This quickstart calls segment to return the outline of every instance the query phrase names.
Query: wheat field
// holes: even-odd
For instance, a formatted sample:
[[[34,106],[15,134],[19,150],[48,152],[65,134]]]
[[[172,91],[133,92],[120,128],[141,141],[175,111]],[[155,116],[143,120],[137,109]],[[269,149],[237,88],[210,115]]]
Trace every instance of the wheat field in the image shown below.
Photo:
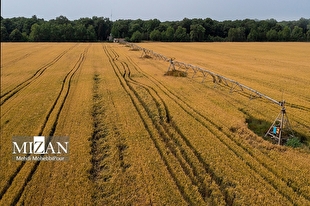
[[[310,205],[310,155],[308,143],[310,139],[310,85],[309,44],[305,43],[142,43],[138,45],[179,61],[198,66],[237,81],[277,100],[285,99],[287,112],[293,130],[303,138],[304,146],[297,148],[276,145],[251,130],[249,120],[271,124],[281,110],[280,106],[261,98],[252,98],[213,83],[212,78],[203,80],[202,76],[189,73],[186,78],[165,76],[170,63],[152,58],[143,58],[141,51],[132,51],[127,45],[108,43],[1,43],[1,142],[0,205]],[[38,136],[70,136],[70,159],[66,162],[40,161],[12,161],[12,136]]]

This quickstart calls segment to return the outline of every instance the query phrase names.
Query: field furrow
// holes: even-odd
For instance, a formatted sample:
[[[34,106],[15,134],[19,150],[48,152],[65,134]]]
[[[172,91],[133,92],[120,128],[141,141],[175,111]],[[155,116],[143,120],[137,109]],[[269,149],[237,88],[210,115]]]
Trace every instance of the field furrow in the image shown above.
[[[185,173],[189,175],[193,185],[197,187],[200,194],[201,198],[205,199],[210,198],[212,203],[214,197],[210,197],[211,192],[219,192],[227,201],[230,197],[225,196],[225,192],[220,190],[219,179],[210,168],[208,164],[203,160],[197,150],[191,145],[189,141],[171,119],[168,108],[166,104],[163,99],[159,96],[157,91],[153,88],[147,85],[139,83],[128,76],[130,80],[136,84],[144,87],[144,89],[152,99],[156,108],[158,114],[149,107],[150,103],[145,102],[147,98],[139,96],[139,99],[141,99],[142,103],[149,110],[150,118],[155,116],[153,124],[160,124],[161,129],[165,131],[166,135],[163,140],[163,141],[167,142],[166,146],[177,158],[179,162]],[[210,187],[212,183],[214,185],[212,191]]]
[[[267,179],[270,184],[278,191],[282,191],[282,195],[287,198],[292,202],[302,204],[307,202],[308,196],[306,193],[301,194],[300,192],[296,191],[296,188],[292,188],[288,189],[286,182],[283,182],[282,179],[275,180],[280,175],[272,170],[273,169],[268,168],[264,161],[259,161],[254,154],[243,145],[239,142],[235,141],[230,141],[236,139],[227,132],[223,132],[223,125],[217,125],[212,121],[199,113],[197,110],[193,110],[191,106],[190,106],[175,94],[168,90],[174,97],[174,101],[179,104],[180,107],[200,123],[207,128],[211,128],[206,124],[210,124],[216,128],[215,130],[213,129],[212,133],[219,138],[226,147],[231,149],[235,155],[239,157],[241,160],[246,161],[246,163],[249,167],[260,175],[263,179]],[[223,135],[217,134],[216,130],[220,130]],[[201,120],[201,119],[205,119],[206,123]],[[299,195],[304,196],[299,199]],[[181,102],[185,106],[180,105]],[[295,191],[298,194],[294,194]],[[250,159],[247,161],[248,157]],[[270,173],[268,176],[268,171]],[[166,87],[162,85],[166,89]]]
[[[62,82],[61,89],[55,101],[47,115],[39,133],[38,136],[45,135],[51,137],[53,136],[58,122],[59,116],[65,103],[68,96],[70,90],[71,82],[72,78],[81,66],[84,60],[85,56],[87,52],[87,47],[80,56],[78,60],[74,66],[65,77]],[[13,201],[9,204],[14,205],[18,203],[27,185],[32,179],[32,177],[39,166],[41,162],[39,161],[35,162],[30,168],[24,169],[24,165],[27,164],[25,161],[23,161],[12,176],[11,176],[1,192],[0,200],[3,196],[4,201],[7,201],[5,197],[13,198],[7,202]],[[8,191],[12,185],[22,183],[20,182],[24,182],[19,187],[20,189],[16,192]],[[15,177],[18,176],[19,172],[23,174],[28,174],[24,176],[25,181],[20,181],[18,180],[14,181]],[[11,194],[6,196],[6,193]],[[59,58],[63,55],[60,55]],[[66,52],[62,53],[65,54]]]
[[[110,56],[110,62],[114,65],[114,69],[115,73],[119,79],[119,80],[124,88],[131,97],[134,104],[138,107],[137,101],[140,103],[139,108],[136,109],[141,112],[141,104],[143,109],[146,114],[141,114],[140,117],[143,118],[143,122],[148,126],[145,125],[151,136],[157,149],[165,163],[170,173],[178,187],[183,197],[188,203],[193,204],[189,194],[186,194],[186,190],[190,188],[184,188],[185,186],[181,181],[181,180],[176,177],[181,174],[183,181],[190,181],[181,173],[182,169],[181,165],[175,164],[176,158],[172,153],[167,153],[165,150],[166,146],[163,146],[164,142],[159,140],[159,138],[165,138],[165,134],[163,130],[158,125],[154,125],[154,122],[152,118],[150,118],[150,112],[146,106],[143,103],[141,99],[138,95],[136,90],[131,87],[125,79],[126,70],[121,70],[120,68],[114,61],[118,59],[119,55],[113,51],[113,56],[106,51],[108,56]],[[145,119],[147,114],[150,119]],[[155,135],[151,133],[156,132]]]
[[[35,80],[41,76],[46,70],[47,69],[53,65],[69,51],[75,47],[77,45],[74,45],[60,54],[58,56],[48,63],[39,68],[31,77],[27,79],[20,83],[12,89],[8,91],[3,93],[3,95],[1,92],[1,101],[0,105],[4,104],[5,102],[21,90],[30,84]]]

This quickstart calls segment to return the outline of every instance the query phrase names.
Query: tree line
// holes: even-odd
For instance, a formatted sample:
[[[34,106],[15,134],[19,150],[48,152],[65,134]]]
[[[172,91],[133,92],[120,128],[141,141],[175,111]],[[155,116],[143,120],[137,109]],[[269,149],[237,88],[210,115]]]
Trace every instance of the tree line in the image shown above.
[[[280,41],[310,41],[310,19],[302,18],[296,21],[283,21],[279,22],[274,19],[262,20],[253,20],[249,19],[229,21],[217,21],[210,18],[202,19],[191,19],[185,18],[180,21],[168,21],[162,22],[158,19],[144,20],[139,19],[135,20],[117,20],[113,22],[108,18],[101,17],[83,18],[71,21],[64,16],[60,16],[54,19],[48,21],[38,18],[35,15],[30,18],[21,17],[9,18],[1,18],[1,41],[21,42],[25,42],[29,41],[34,42],[80,42],[103,41],[111,40],[112,38],[123,38],[127,41],[137,42],[144,41],[183,42],[202,42],[206,41],[211,42],[225,41],[238,42],[243,42],[247,41],[251,42]]]

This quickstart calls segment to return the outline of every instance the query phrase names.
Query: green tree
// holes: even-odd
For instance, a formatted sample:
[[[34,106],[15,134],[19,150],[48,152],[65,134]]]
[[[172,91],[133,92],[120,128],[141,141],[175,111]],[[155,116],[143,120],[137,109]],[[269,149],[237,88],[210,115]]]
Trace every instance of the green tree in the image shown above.
[[[186,18],[185,18],[180,22],[180,26],[184,28],[186,28],[186,33],[190,33],[191,31],[191,27],[193,24],[194,23],[193,20]]]
[[[17,29],[14,29],[9,36],[10,41],[17,42],[23,41],[23,36],[21,32]]]
[[[50,23],[46,22],[44,22],[44,23],[40,25],[36,23],[31,27],[31,32],[29,36],[29,40],[32,41],[37,41],[35,42],[44,41],[50,41],[51,39],[51,30]]]
[[[191,41],[203,41],[204,39],[205,31],[206,31],[204,27],[203,26],[199,24],[194,24],[196,25],[191,25],[190,28],[191,32],[190,30],[190,37]]]
[[[142,28],[140,24],[136,22],[132,22],[131,24],[130,22],[129,29],[129,33],[132,34],[137,31],[142,32]]]
[[[50,39],[51,29],[51,23],[47,22],[46,22],[41,25],[40,26],[41,40],[39,41],[44,41],[44,42],[52,40]]]
[[[150,33],[150,39],[153,41],[161,41],[162,37],[162,35],[160,31],[156,29],[154,30]]]
[[[75,41],[75,28],[71,25],[73,24],[64,24],[66,25],[61,25],[61,39],[64,41]]]
[[[70,21],[67,17],[60,15],[62,16],[56,17],[55,23],[56,22],[58,24],[66,24],[70,23]]]
[[[277,41],[278,39],[278,32],[276,30],[272,29],[266,33],[267,40],[270,41]]]
[[[205,18],[203,25],[206,31],[206,36],[210,36],[207,38],[214,36],[215,34],[215,29],[214,22],[211,18],[207,18],[206,20]]]
[[[291,35],[291,39],[294,41],[302,41],[304,36],[303,31],[303,29],[297,26],[296,25],[292,31]]]
[[[302,28],[304,34],[305,33],[307,32],[307,27],[310,22],[309,18],[308,20],[304,18],[300,18],[297,25],[298,27]]]
[[[161,41],[167,41],[166,32],[167,31],[162,31],[161,34]]]
[[[188,39],[189,39],[187,34],[186,32],[186,28],[184,28],[180,26],[179,25],[176,31],[174,36],[176,41],[181,42],[188,41]]]
[[[238,42],[245,41],[246,37],[245,39],[245,29],[243,27],[240,27],[236,28],[230,28],[228,33],[228,37],[229,41],[236,42]]]
[[[169,26],[166,31],[165,34],[166,41],[172,42],[173,40],[174,42],[174,36],[175,32],[173,28],[174,27]]]
[[[36,22],[33,26],[32,24],[31,30],[31,34],[30,32],[29,39],[31,41],[36,41],[34,42],[39,41],[41,40],[40,33],[40,27]]]
[[[253,28],[252,28],[248,36],[247,37],[247,41],[254,42],[256,42],[258,40],[259,36],[259,34],[257,30]]]
[[[144,29],[147,34],[149,34],[153,31],[158,28],[161,23],[160,20],[156,19],[153,19],[145,21],[143,25],[144,25]]]
[[[142,33],[140,31],[136,31],[136,33],[135,31],[130,39],[130,41],[135,42],[141,42],[142,38]]]
[[[142,22],[142,27],[143,39],[149,40],[150,36],[150,33],[154,30],[158,28],[161,22],[157,19],[149,19],[151,20],[143,21]]]
[[[273,19],[259,21],[247,19],[231,21],[231,20],[220,22],[209,18],[205,19],[191,19],[185,18],[181,21],[160,22],[159,20],[155,19],[145,21],[140,19],[136,20],[119,20],[112,22],[107,18],[100,17],[84,18],[71,21],[64,16],[60,16],[55,19],[47,21],[34,16],[30,18],[21,17],[7,18],[1,17],[1,41],[10,41],[10,35],[13,31],[12,39],[16,40],[20,36],[17,32],[12,30],[18,29],[22,33],[21,41],[93,41],[97,40],[102,41],[106,40],[111,33],[113,37],[130,39],[137,30],[142,34],[142,39],[147,39],[166,41],[237,41],[310,41],[309,33],[310,27],[310,19],[306,19],[302,18],[297,21],[286,21],[278,22]]]
[[[22,41],[24,42],[28,42],[29,41],[29,37],[26,32],[22,32]]]
[[[108,18],[98,17],[93,17],[94,27],[96,35],[96,39],[100,41],[106,40],[111,33],[112,23]]]
[[[50,36],[50,41],[54,41],[55,42],[59,41],[63,41],[65,40],[61,38],[61,31],[62,33],[61,29],[62,25],[52,24],[51,23],[50,31],[51,29]]]
[[[111,32],[113,36],[113,37],[118,38],[123,38],[128,37],[130,36],[129,31],[129,27],[131,20],[118,20],[114,22],[112,28]]]
[[[157,29],[161,32],[165,32],[167,30],[168,26],[168,24],[166,23],[160,23],[160,25],[155,29]]]
[[[74,27],[75,33],[75,40],[80,41],[87,41],[87,30],[84,25],[80,24],[79,24]]]
[[[282,31],[279,32],[279,36],[280,40],[285,41],[289,41],[291,36],[291,31],[289,27],[287,26],[285,26]]]
[[[1,42],[8,41],[9,39],[9,35],[5,26],[1,26]]]
[[[90,41],[95,41],[96,39],[96,35],[94,27],[91,25],[89,25],[87,29],[87,40]]]

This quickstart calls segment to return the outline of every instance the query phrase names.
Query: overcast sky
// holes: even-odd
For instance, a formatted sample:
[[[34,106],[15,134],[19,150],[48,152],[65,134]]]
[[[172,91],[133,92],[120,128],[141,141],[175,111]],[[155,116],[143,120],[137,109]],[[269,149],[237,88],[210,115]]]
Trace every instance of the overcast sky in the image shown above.
[[[83,17],[92,17],[94,16],[111,18],[112,13],[112,20],[125,19],[141,19],[145,20],[157,18],[161,21],[172,21],[181,20],[184,18],[210,18],[221,21],[226,20],[247,19],[245,18],[262,20],[274,18],[279,21],[286,20],[297,20],[302,17],[306,18],[310,18],[310,0],[156,0],[152,1],[148,0],[1,0],[1,16],[5,18],[18,17],[30,17],[36,14],[38,18],[43,18],[46,20],[54,19],[61,15],[66,16],[68,19],[73,20]]]

